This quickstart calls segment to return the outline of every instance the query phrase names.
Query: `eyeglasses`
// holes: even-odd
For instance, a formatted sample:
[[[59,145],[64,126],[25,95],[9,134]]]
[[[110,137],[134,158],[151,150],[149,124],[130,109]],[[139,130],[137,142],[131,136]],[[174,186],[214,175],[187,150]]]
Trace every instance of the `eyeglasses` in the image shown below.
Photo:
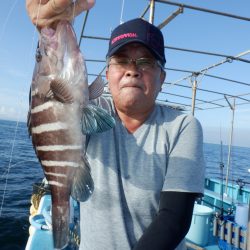
[[[124,57],[112,56],[114,57],[110,57],[108,61],[108,66],[113,65],[117,70],[121,70],[128,69],[131,64],[134,63],[136,67],[140,70],[146,71],[144,70],[149,70],[158,66],[163,70],[164,70],[164,68],[160,62],[161,61],[156,60],[153,58],[141,58],[135,59]]]

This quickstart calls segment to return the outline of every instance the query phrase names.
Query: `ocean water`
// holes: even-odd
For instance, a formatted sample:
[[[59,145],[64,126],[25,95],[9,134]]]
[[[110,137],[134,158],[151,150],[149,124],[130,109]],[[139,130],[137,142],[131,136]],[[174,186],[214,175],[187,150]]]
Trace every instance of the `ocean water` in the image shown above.
[[[29,221],[28,221],[30,205],[30,200],[32,192],[32,187],[34,183],[41,181],[43,177],[43,173],[35,155],[27,130],[26,124],[0,120],[0,250],[15,250],[24,249],[29,235]],[[204,150],[206,165],[206,176],[211,177],[223,177],[226,171],[228,147],[215,144],[204,144]],[[235,181],[240,178],[244,180],[249,188],[250,186],[250,174],[247,169],[250,169],[250,148],[236,147],[232,147],[232,155],[229,179]],[[222,160],[225,164],[224,168],[219,167]]]

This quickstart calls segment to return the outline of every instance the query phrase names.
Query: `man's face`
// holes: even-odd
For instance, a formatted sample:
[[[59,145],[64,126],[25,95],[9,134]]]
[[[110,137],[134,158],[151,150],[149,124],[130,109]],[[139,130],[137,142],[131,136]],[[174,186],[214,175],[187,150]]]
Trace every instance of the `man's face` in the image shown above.
[[[160,90],[165,77],[165,72],[161,68],[152,54],[146,47],[139,43],[131,43],[121,48],[110,60],[109,66],[106,72],[106,76],[109,83],[109,88],[113,98],[116,109],[122,112],[133,114],[139,112],[146,112],[153,109],[156,97]],[[123,61],[123,58],[128,59],[149,58],[154,63],[149,67],[141,67],[133,62],[125,65],[121,64],[118,65],[117,62]]]

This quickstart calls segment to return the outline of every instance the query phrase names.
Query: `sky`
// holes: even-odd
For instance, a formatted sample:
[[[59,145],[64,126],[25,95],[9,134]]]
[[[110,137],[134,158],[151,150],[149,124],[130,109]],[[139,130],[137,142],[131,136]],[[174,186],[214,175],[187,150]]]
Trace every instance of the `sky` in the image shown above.
[[[38,38],[38,33],[28,18],[25,7],[25,1],[20,0],[1,1],[0,18],[0,119],[26,121],[28,106],[28,96],[35,59],[35,51]],[[203,51],[226,55],[235,56],[250,50],[250,22],[202,12],[184,8],[184,12],[176,17],[166,26],[162,28],[166,46]],[[172,94],[159,95],[159,99],[191,105],[191,99],[186,98],[176,99],[174,95],[182,95],[186,97],[192,97],[191,83],[192,78],[181,80],[191,74],[170,69],[180,69],[192,72],[196,72],[221,62],[226,58],[191,53],[166,48],[167,68],[167,74],[166,83],[172,83],[163,85],[163,92]],[[120,23],[141,16],[148,4],[148,0],[97,0],[96,4],[89,14],[84,34],[90,36],[98,36],[108,38],[112,30]],[[247,84],[234,84],[230,81],[220,80],[216,78],[201,75],[197,78],[198,88],[221,92],[231,95],[241,95],[246,99],[250,100],[250,64],[234,60],[209,69],[205,72],[211,75],[242,82]],[[202,125],[204,134],[204,141],[218,144],[222,141],[224,145],[229,143],[233,112],[228,106],[223,108],[207,109],[215,106],[202,103],[197,100],[196,105],[204,109],[195,110],[195,115]],[[250,102],[241,99],[235,99],[236,105],[234,115],[233,132],[233,145],[250,147]],[[179,3],[228,13],[249,18],[250,0],[222,0],[218,1],[204,0],[183,0]],[[81,50],[86,60],[93,59],[104,60],[108,46],[107,41],[88,39],[82,39]],[[156,2],[154,23],[157,25],[179,8],[179,7]],[[227,102],[223,96],[198,90],[196,96],[200,100],[211,101],[222,99],[219,103],[226,106]],[[95,63],[86,61],[89,74],[99,74],[105,63]],[[74,26],[78,39],[82,28],[85,13],[74,19]],[[250,60],[250,52],[240,58]],[[190,112],[190,107],[186,107],[186,112]],[[89,82],[94,79],[90,75]],[[181,88],[178,84],[186,86]],[[228,100],[233,104],[233,99]],[[148,13],[144,17],[148,19]]]

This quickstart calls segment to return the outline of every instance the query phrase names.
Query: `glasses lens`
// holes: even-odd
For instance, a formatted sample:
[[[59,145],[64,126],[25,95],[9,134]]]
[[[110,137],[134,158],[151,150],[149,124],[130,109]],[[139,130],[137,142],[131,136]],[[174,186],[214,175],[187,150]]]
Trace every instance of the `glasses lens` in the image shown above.
[[[155,60],[151,58],[140,58],[136,60],[136,65],[140,68],[146,70],[144,69],[148,69],[155,66]]]
[[[124,57],[112,57],[109,64],[112,65],[118,65],[125,66],[129,64],[130,64],[130,60],[128,58]]]
[[[109,63],[109,65],[113,65],[118,69],[125,69],[130,66],[130,64],[136,63],[135,64],[138,69],[145,70],[151,69],[158,65],[156,60],[152,58],[144,58],[132,59],[124,57],[111,57]]]

